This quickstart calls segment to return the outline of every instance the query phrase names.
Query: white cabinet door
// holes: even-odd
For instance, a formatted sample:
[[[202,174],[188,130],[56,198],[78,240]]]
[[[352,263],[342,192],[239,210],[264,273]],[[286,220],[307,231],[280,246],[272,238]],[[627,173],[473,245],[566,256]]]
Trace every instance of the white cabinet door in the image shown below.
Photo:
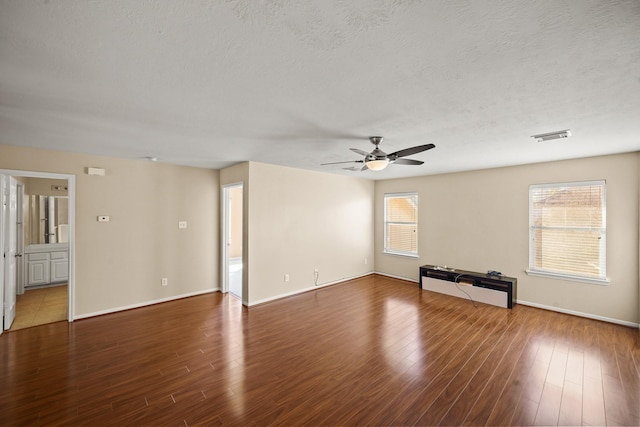
[[[28,279],[28,286],[40,285],[50,283],[50,259],[48,253],[35,253],[30,255],[29,253],[27,263],[28,269],[27,273]]]
[[[51,252],[50,273],[50,282],[59,282],[68,280],[68,273],[69,269],[68,256],[66,252]]]

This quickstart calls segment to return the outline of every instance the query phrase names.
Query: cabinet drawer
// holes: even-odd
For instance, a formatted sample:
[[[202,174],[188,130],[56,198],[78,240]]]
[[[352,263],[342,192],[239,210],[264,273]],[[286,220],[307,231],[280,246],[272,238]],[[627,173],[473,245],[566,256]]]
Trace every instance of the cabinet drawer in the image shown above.
[[[28,254],[28,261],[38,261],[49,260],[49,253],[31,253],[33,254]]]
[[[67,257],[67,252],[65,251],[61,251],[63,252],[52,252],[51,255],[51,259],[66,259]]]

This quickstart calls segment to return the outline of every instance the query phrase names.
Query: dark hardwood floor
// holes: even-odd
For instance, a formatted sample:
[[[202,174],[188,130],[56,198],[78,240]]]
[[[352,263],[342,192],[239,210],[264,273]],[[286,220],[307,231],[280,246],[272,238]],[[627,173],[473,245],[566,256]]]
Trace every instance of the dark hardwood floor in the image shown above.
[[[640,425],[640,341],[639,330],[518,305],[512,310],[479,304],[476,309],[470,301],[420,290],[415,284],[375,275],[246,309],[234,297],[215,293],[70,323],[62,322],[6,333],[0,336],[0,425],[469,425]]]

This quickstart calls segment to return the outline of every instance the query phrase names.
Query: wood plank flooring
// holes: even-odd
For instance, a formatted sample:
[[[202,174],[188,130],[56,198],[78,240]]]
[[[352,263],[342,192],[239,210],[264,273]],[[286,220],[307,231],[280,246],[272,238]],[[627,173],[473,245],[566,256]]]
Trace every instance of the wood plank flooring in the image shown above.
[[[640,341],[639,330],[518,305],[512,310],[480,304],[476,307],[467,300],[420,290],[415,284],[374,275],[246,309],[232,296],[215,293],[69,323],[59,322],[0,335],[0,425],[492,425],[640,425]]]

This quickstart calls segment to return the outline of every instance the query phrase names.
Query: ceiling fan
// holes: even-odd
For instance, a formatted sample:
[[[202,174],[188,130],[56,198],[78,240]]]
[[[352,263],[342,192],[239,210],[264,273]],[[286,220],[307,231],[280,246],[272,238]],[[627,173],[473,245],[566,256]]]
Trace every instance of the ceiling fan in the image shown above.
[[[363,163],[362,171],[369,169],[373,171],[380,171],[386,168],[389,164],[412,165],[421,165],[425,162],[419,160],[405,159],[404,157],[422,152],[436,147],[434,144],[427,144],[404,149],[388,154],[382,151],[379,147],[383,140],[382,136],[373,136],[368,138],[375,147],[371,154],[355,148],[349,148],[352,151],[365,157],[361,160],[325,163],[320,165],[326,165],[352,163]]]

